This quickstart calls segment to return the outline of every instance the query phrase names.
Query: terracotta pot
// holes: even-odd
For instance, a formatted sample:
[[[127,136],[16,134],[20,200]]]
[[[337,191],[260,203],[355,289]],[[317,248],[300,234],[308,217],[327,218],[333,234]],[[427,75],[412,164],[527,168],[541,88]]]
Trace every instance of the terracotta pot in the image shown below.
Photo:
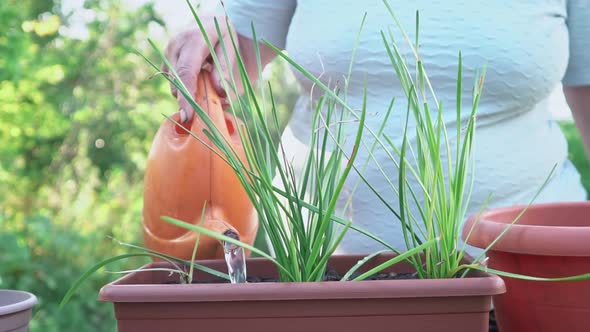
[[[0,332],[24,332],[29,331],[29,325],[32,315],[32,307],[37,304],[37,298],[32,294],[27,292],[15,290],[0,290]]]
[[[590,202],[540,204],[532,206],[517,223],[513,225],[488,253],[489,261],[487,266],[498,270],[532,276],[554,278],[590,273]],[[511,278],[504,278],[508,292],[494,297],[494,304],[499,328],[501,332],[590,331],[590,281],[562,282],[543,282],[527,281]],[[476,247],[485,248],[509,225],[524,208],[524,206],[491,210],[482,214],[475,224],[476,216],[471,217],[463,229],[463,239],[471,227],[475,223],[473,231],[467,242]]]
[[[196,239],[197,233],[170,224],[162,220],[162,216],[172,217],[193,224],[200,224],[203,206],[206,201],[205,219],[201,225],[220,234],[229,229],[238,233],[241,241],[250,244],[254,242],[258,226],[258,221],[255,209],[233,169],[210,148],[214,146],[203,132],[207,127],[202,119],[195,114],[191,123],[184,124],[200,141],[168,119],[164,120],[153,141],[146,167],[144,183],[143,232],[146,247],[183,259],[190,259]],[[199,75],[195,100],[208,114],[212,121],[242,161],[246,163],[244,148],[241,144],[238,128],[244,124],[223,110],[220,99],[212,86],[207,72],[203,72]],[[222,258],[224,254],[220,241],[201,234],[197,255],[198,259]],[[180,122],[180,114],[176,113],[171,116],[175,121]]]
[[[496,276],[477,272],[465,279],[400,280],[347,282],[215,284],[174,285],[165,283],[175,280],[168,272],[134,272],[102,288],[99,295],[101,301],[113,302],[119,331],[123,332],[140,331],[230,331],[251,332],[270,331],[293,332],[334,331],[343,332],[378,331],[388,328],[406,332],[448,331],[461,332],[487,332],[492,295],[502,294],[505,290],[502,280]],[[248,273],[253,276],[276,277],[276,268],[269,261],[259,258],[248,259]],[[363,256],[336,256],[331,258],[329,267],[344,273]],[[217,260],[202,262],[207,266],[226,272],[225,262]],[[400,264],[389,271],[412,272],[411,266]],[[375,258],[368,267],[384,261],[392,256],[383,256]],[[202,272],[198,272],[198,281],[210,280],[214,278]],[[164,267],[168,263],[153,263],[144,267]]]

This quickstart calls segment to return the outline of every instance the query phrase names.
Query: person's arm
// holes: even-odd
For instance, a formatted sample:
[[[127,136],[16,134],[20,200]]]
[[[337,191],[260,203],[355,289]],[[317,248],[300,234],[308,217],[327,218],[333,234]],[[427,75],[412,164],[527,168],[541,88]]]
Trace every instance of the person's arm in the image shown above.
[[[232,32],[233,40],[237,42],[243,62],[251,80],[257,80],[258,72],[256,54],[253,40],[235,33],[230,21],[219,15],[205,15],[200,18],[206,34],[213,47],[219,62],[220,70],[213,66],[210,70],[212,83],[220,96],[227,96],[223,88],[222,80],[230,81],[230,69],[234,76],[236,83],[240,82],[236,59],[237,55],[232,44]],[[197,76],[205,66],[211,54],[202,32],[198,27],[193,27],[178,34],[169,41],[164,54],[189,92],[195,95]],[[171,84],[171,92],[177,98],[180,107],[181,121],[184,122],[192,118],[191,106],[182,94],[178,93],[177,89]],[[274,59],[274,52],[262,44],[258,42],[262,67]],[[167,72],[171,69],[164,66],[163,71]],[[241,93],[241,85],[238,83],[238,92]],[[217,33],[216,21],[221,33]],[[227,59],[224,53],[224,47],[227,54]]]
[[[259,74],[254,41],[246,36],[238,35],[239,46],[242,57],[245,64],[249,79],[254,83],[259,79],[258,74]],[[266,67],[266,65],[273,61],[277,54],[267,46],[259,41],[258,46],[260,55],[262,68]]]
[[[590,14],[590,2],[587,0],[569,0],[566,2],[567,10],[567,17],[566,22],[568,30],[569,44],[569,60],[566,72],[562,82],[564,87],[563,90],[568,103],[583,141],[588,158],[590,155],[590,37],[590,22],[589,18]]]
[[[590,85],[585,86],[565,86],[563,90],[568,104],[570,108],[577,127],[579,131],[584,144],[587,156],[590,158]]]

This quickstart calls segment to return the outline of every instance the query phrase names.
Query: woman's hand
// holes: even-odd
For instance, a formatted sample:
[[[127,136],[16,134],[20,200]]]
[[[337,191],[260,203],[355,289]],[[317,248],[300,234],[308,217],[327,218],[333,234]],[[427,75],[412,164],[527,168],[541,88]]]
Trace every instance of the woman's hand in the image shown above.
[[[165,56],[173,67],[194,99],[196,90],[197,76],[205,64],[210,61],[210,51],[201,31],[196,25],[195,28],[181,32],[170,40],[165,51]],[[237,45],[239,42],[229,21],[225,16],[217,15],[201,16],[202,24],[220,62],[221,74],[213,65],[211,77],[214,87],[220,96],[227,97],[226,91],[224,91],[221,79],[229,80],[229,71],[234,69],[236,53],[232,43],[231,33],[234,33],[233,38]],[[184,96],[171,84],[171,92],[177,98],[180,108],[180,116],[183,123],[193,118],[194,111]],[[219,35],[216,28],[215,20],[217,20],[221,35]],[[228,58],[224,56],[223,46],[227,52]],[[169,73],[169,69],[164,66],[163,71]],[[224,98],[223,102],[227,103],[227,99]]]

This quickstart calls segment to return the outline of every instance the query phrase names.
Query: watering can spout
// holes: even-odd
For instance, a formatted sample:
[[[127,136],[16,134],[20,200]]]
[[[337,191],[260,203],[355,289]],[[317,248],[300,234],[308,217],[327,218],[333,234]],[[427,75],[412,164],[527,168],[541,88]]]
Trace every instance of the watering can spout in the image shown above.
[[[197,249],[197,258],[204,259],[220,258],[224,256],[224,249],[227,245],[225,242],[209,236],[186,230],[182,235],[172,238],[163,238],[143,224],[144,238],[147,247],[167,254],[176,257],[189,260],[192,254],[192,250],[198,238],[199,245]],[[204,218],[191,221],[192,224],[198,225],[220,235],[225,235],[237,240],[242,240],[239,231],[232,225],[226,221],[222,211],[216,208],[206,210]],[[186,251],[190,248],[190,252]],[[186,257],[187,253],[190,256]]]
[[[258,228],[258,221],[255,209],[234,170],[219,156],[220,152],[205,134],[204,130],[210,130],[199,115],[195,114],[190,122],[179,125],[181,115],[177,112],[171,116],[172,121],[165,119],[161,125],[155,137],[149,154],[144,181],[143,231],[145,244],[147,248],[183,259],[190,259],[196,241],[197,233],[165,222],[161,217],[166,216],[204,227],[221,234],[230,230],[236,234],[242,242],[252,245]],[[237,129],[244,125],[232,115],[223,111],[220,97],[216,94],[207,72],[203,71],[198,78],[196,96],[195,100],[207,115],[220,133],[226,137],[226,141],[246,165],[245,153]],[[223,243],[217,240],[201,234],[196,258],[203,259],[224,258]],[[203,206],[206,206],[205,219],[201,220]]]

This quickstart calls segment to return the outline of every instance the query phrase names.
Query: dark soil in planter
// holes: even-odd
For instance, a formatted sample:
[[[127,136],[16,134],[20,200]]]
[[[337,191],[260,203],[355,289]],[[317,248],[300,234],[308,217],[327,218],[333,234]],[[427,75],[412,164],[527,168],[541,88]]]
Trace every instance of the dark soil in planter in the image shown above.
[[[489,332],[499,332],[499,331],[495,317],[495,313],[493,309],[491,312],[490,310],[489,325]]]
[[[375,274],[363,280],[393,280],[414,279],[418,279],[418,276],[414,273],[400,273],[391,272],[387,273],[381,273]],[[324,280],[327,281],[340,281],[344,275],[341,274],[335,270],[330,269],[326,274]],[[358,273],[353,273],[350,279],[353,279],[361,274]]]
[[[366,278],[362,281],[379,280],[393,280],[414,279],[418,279],[417,274],[407,273],[392,273],[380,273]],[[325,275],[323,281],[331,282],[334,281],[340,281],[344,275],[334,270],[329,270]],[[264,278],[253,276],[255,277],[248,277],[246,281],[252,283],[269,282],[281,282],[276,278]],[[350,281],[351,280],[360,275],[361,274],[354,274],[350,277]]]
[[[401,273],[390,272],[386,273],[381,273],[375,274],[364,279],[363,281],[380,280],[395,280],[414,279],[418,279],[418,276],[414,273]],[[345,276],[332,268],[325,273],[324,281],[330,282],[335,281],[339,281]],[[281,282],[278,278],[269,277],[247,276],[247,283]],[[193,280],[192,284],[220,284],[229,283],[229,281],[224,279],[214,279],[212,280]],[[351,280],[360,275],[359,273],[353,273],[349,279]],[[181,281],[169,281],[164,284],[179,284]]]

